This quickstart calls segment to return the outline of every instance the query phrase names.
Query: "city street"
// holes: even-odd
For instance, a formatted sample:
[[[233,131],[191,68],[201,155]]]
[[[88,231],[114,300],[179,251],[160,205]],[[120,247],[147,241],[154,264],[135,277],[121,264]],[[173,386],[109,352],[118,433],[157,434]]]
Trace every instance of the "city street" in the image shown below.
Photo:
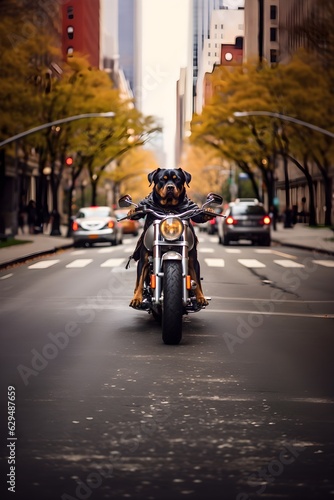
[[[126,270],[125,265],[137,239],[126,235],[124,245],[62,250],[0,271],[0,321],[2,334],[1,367],[2,477],[10,477],[9,452],[15,460],[16,499],[53,500],[93,499],[178,500],[182,498],[219,500],[282,499],[324,500],[334,498],[334,411],[334,328],[334,257],[314,252],[281,246],[262,247],[243,244],[225,247],[218,244],[218,237],[200,232],[199,252],[204,294],[212,299],[208,309],[185,317],[182,343],[176,347],[162,344],[159,326],[147,313],[128,308],[136,277],[136,263]],[[11,427],[15,423],[15,440],[7,439],[7,420]],[[8,387],[13,394],[8,398],[14,405],[6,406]],[[1,499],[10,486],[2,484]],[[8,420],[9,407],[13,418]]]

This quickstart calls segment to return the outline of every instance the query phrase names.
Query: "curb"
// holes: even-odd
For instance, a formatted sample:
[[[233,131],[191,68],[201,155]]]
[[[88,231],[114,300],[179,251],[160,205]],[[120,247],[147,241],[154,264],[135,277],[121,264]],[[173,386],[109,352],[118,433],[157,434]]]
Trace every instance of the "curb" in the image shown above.
[[[46,250],[26,255],[22,257],[19,257],[10,261],[4,262],[5,263],[0,263],[0,270],[12,266],[16,264],[22,263],[29,260],[45,255],[56,253],[60,250],[63,250],[68,249],[73,247],[73,243],[71,244],[67,244],[62,246],[56,247]]]
[[[322,248],[317,248],[305,245],[283,242],[281,240],[271,237],[272,241],[287,247],[295,248],[308,251],[334,256],[334,252],[333,250],[329,250]]]

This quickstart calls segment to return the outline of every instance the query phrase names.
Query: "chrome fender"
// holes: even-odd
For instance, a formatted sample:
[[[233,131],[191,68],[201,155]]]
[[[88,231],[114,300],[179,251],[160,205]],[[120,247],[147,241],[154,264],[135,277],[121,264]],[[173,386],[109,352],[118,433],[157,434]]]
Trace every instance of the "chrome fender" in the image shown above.
[[[167,251],[169,252],[165,252],[162,256],[162,261],[169,260],[182,260],[182,257],[180,253],[173,251]]]

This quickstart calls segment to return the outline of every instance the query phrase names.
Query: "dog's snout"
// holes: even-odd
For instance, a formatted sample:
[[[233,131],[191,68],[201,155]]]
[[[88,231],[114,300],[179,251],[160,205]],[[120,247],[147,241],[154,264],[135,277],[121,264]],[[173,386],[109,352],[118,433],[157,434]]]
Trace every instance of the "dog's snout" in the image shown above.
[[[173,191],[174,189],[174,184],[168,184],[167,187],[168,192],[169,191]]]

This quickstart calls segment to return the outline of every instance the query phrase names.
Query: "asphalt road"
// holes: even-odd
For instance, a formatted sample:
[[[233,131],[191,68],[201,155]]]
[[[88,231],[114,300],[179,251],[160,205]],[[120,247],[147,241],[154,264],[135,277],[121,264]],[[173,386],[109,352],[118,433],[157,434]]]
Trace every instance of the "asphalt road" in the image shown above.
[[[226,247],[217,244],[217,238],[200,233],[200,257],[205,295],[213,297],[207,310],[185,317],[183,341],[179,346],[165,346],[162,342],[159,327],[148,314],[128,308],[135,280],[135,265],[125,271],[124,265],[137,239],[126,238],[125,244],[117,247],[99,246],[87,249],[66,251],[29,262],[0,272],[1,378],[1,489],[1,498],[30,499],[162,499],[218,500],[277,499],[334,499],[333,465],[334,375],[333,361],[334,275],[333,258],[278,246],[267,248],[245,245]],[[15,487],[15,495],[9,490],[11,478]]]

